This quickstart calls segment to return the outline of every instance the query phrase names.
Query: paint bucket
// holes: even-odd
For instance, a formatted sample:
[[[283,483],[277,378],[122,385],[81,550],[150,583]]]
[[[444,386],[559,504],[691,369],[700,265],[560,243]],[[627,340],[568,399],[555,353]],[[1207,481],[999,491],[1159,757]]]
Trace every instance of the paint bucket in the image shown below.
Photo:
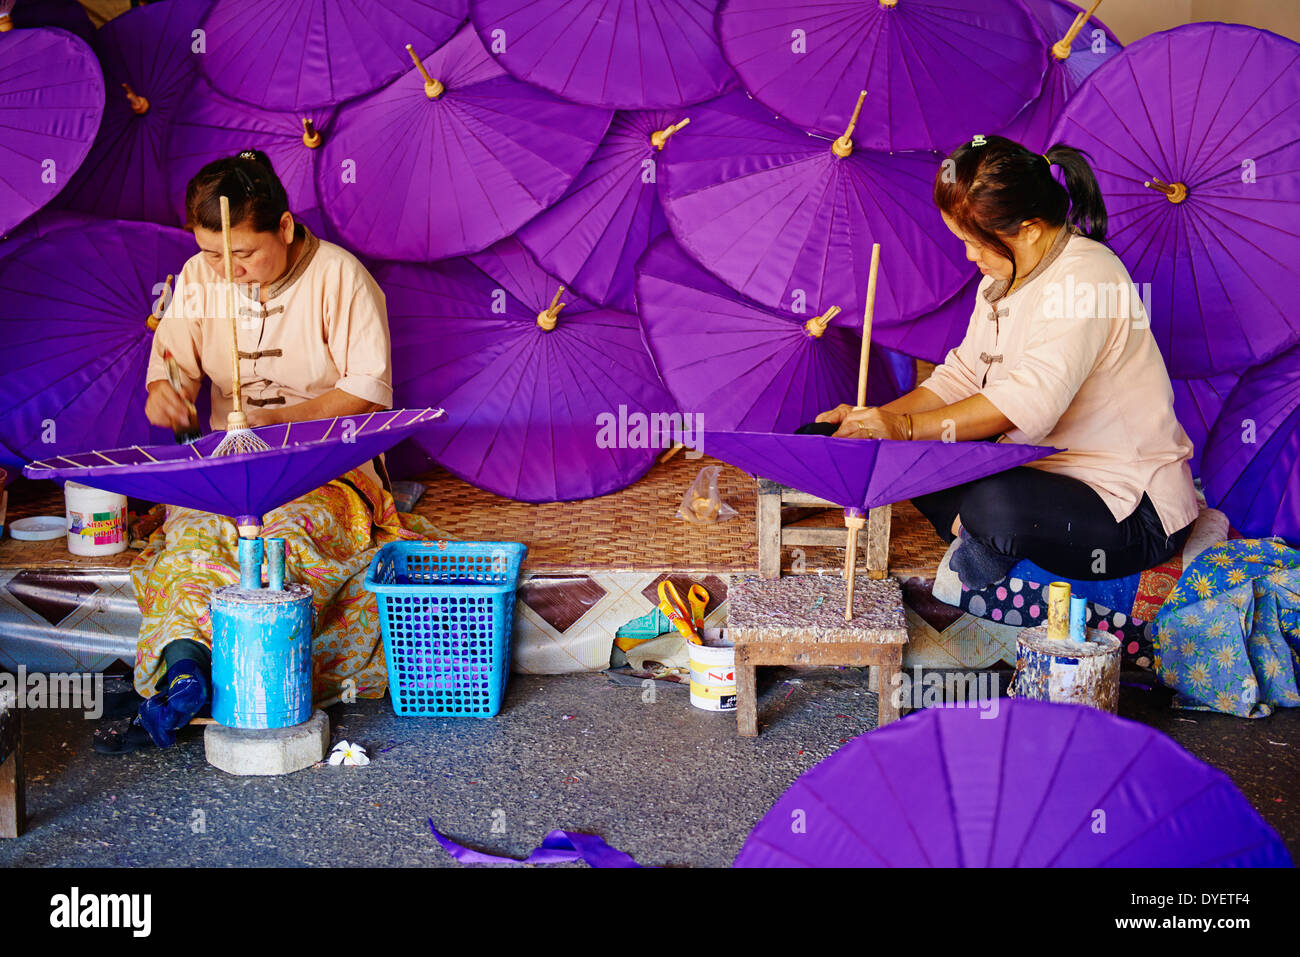
[[[258,729],[290,727],[308,721],[312,712],[312,648],[313,614],[310,588],[294,583],[279,591],[246,589],[232,585],[214,591],[210,603],[212,627],[212,716],[218,723],[231,728]]]
[[[119,553],[127,549],[127,496],[90,487],[69,480],[64,485],[67,523],[67,547],[72,554],[83,556],[101,556]]]
[[[1117,713],[1119,675],[1121,660],[1121,644],[1114,636],[1096,629],[1087,629],[1087,640],[1083,642],[1049,639],[1045,627],[1023,629],[1017,639],[1017,663],[1010,696],[1024,699],[1084,705],[1112,713]]]
[[[703,637],[704,645],[689,644],[690,690],[691,705],[706,711],[734,711],[736,707],[735,656],[734,645],[725,638],[725,630],[706,629]]]

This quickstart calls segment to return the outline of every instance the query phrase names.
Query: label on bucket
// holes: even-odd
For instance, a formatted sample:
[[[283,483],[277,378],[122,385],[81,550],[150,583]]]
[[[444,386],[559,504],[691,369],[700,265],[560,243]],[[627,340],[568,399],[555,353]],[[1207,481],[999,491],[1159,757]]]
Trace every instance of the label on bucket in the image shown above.
[[[734,686],[729,688],[703,686],[692,682],[690,688],[690,700],[692,705],[703,710],[712,711],[731,711],[736,709],[736,702],[737,694]]]

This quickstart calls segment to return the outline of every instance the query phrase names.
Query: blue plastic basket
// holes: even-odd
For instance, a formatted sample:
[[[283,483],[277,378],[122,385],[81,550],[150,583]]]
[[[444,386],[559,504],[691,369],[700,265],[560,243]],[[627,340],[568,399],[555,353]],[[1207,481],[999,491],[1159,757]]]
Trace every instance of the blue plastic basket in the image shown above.
[[[376,595],[394,711],[401,716],[491,717],[499,713],[509,672],[513,614],[520,566],[528,549],[518,542],[399,542],[383,545],[370,564],[364,586]]]

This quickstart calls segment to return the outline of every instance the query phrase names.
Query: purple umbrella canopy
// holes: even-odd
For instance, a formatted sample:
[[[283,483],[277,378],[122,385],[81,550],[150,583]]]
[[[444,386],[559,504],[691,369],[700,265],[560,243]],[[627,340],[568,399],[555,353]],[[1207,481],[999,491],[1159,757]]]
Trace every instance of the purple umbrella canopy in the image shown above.
[[[66,32],[52,29],[27,29],[0,33],[0,233],[5,233],[51,201],[64,188],[91,149],[105,105],[104,80],[98,63],[88,44]]]
[[[468,25],[444,46],[422,59],[429,81],[412,69],[383,90],[340,109],[334,134],[327,140],[318,164],[318,195],[341,239],[359,253],[378,258],[420,262],[480,251],[509,235],[561,197],[598,146],[611,121],[611,111],[571,104],[509,76],[489,55]]]
[[[518,241],[511,238],[478,255],[430,265],[391,264],[381,267],[376,275],[387,296],[392,342],[395,394],[403,401],[444,405],[455,410],[454,424],[416,439],[445,468],[475,486],[517,500],[537,502],[583,499],[608,494],[633,483],[651,467],[660,448],[650,434],[652,421],[666,425],[676,407],[658,377],[635,316],[593,306],[567,294],[556,296],[561,283],[541,269]]]
[[[738,431],[715,431],[706,427],[703,452],[758,477],[767,478],[834,503],[844,508],[869,509],[972,481],[1051,455],[1060,449],[1012,443],[872,440]]]
[[[1015,116],[1000,133],[1038,153],[1050,147],[1049,135],[1065,103],[1092,72],[1120,51],[1123,47],[1106,26],[1095,18],[1088,18],[1070,42],[1065,42],[1077,18],[1088,12],[1065,0],[1023,0],[1026,8],[1037,22],[1049,45],[1050,54],[1040,94]]]
[[[1228,396],[1241,377],[1235,373],[1226,373],[1202,379],[1171,380],[1174,394],[1174,408],[1177,418],[1193,443],[1193,454],[1189,464],[1194,477],[1200,475],[1201,460],[1207,440]]]
[[[151,312],[160,316],[167,275],[177,275],[195,249],[193,237],[181,230],[144,223],[107,221],[51,231],[41,242],[28,242],[0,261],[0,372],[0,440],[28,460],[100,446],[171,441],[171,432],[152,428],[144,415],[144,374],[152,345]]]
[[[186,185],[207,162],[234,155],[249,148],[264,151],[285,188],[293,215],[307,224],[317,235],[329,236],[317,196],[316,163],[325,139],[331,134],[335,111],[330,108],[316,108],[293,112],[281,112],[252,107],[220,95],[200,78],[188,92],[184,114],[174,122],[169,140],[168,189],[174,216],[184,223]]]
[[[166,192],[160,188],[169,162],[165,143],[172,120],[190,105],[185,93],[195,77],[201,57],[195,53],[192,35],[210,6],[212,0],[170,0],[130,10],[106,23],[96,34],[92,45],[103,67],[107,98],[102,121],[90,153],[57,201],[59,207],[115,218],[171,223],[172,211]]]
[[[90,44],[95,30],[87,11],[78,0],[0,0],[0,24],[8,17],[14,29],[26,29],[36,27],[55,27],[68,31]],[[6,29],[0,26],[0,33]]]
[[[1107,242],[1150,298],[1151,327],[1173,377],[1201,378],[1258,364],[1300,340],[1300,312],[1294,308],[1294,292],[1300,281],[1300,142],[1292,119],[1300,109],[1300,44],[1256,28],[1215,23],[1187,25],[1140,39],[1093,73],[1065,107],[1051,138],[1087,151],[1104,196],[1110,224]]]
[[[931,312],[902,324],[873,329],[873,342],[888,346],[906,354],[938,364],[943,362],[949,350],[957,346],[965,337],[972,315],[978,305],[978,291],[983,277],[976,272],[955,295]]]
[[[42,238],[50,233],[70,227],[80,228],[101,222],[104,218],[82,213],[60,210],[47,207],[29,218],[0,238],[0,257],[10,255],[30,240]]]
[[[1039,92],[1047,63],[1047,45],[1033,19],[1016,0],[899,0],[889,3],[858,0],[726,0],[719,13],[718,28],[724,54],[747,90],[772,110],[805,130],[837,137],[844,132],[860,90],[868,91],[868,101],[852,138],[859,146],[883,150],[950,150],[974,134],[992,132],[1006,125]]]
[[[1245,373],[1230,394],[1212,428],[1201,457],[1201,475],[1208,503],[1224,512],[1238,530],[1249,537],[1281,536],[1294,546],[1300,547],[1300,345]]]
[[[954,295],[971,274],[961,244],[949,234],[931,197],[941,158],[934,153],[886,154],[854,148],[848,156],[838,155],[830,141],[803,134],[739,92],[692,109],[692,123],[675,135],[660,167],[660,193],[672,232],[688,253],[734,289],[772,309],[807,308],[816,313],[837,304],[845,310],[834,321],[851,327],[865,302],[871,244],[882,245],[874,324],[882,328],[926,313]]]
[[[379,89],[411,67],[404,46],[409,43],[428,53],[448,40],[466,19],[468,0],[294,0],[218,0],[203,23],[207,51],[200,68],[213,87],[226,96],[272,111],[299,111],[336,105]]]
[[[571,286],[588,301],[628,312],[636,312],[634,289],[636,261],[659,235],[667,232],[668,224],[658,197],[658,168],[665,149],[672,149],[672,138],[679,124],[690,119],[688,110],[670,111],[623,111],[616,113],[602,142],[563,197],[518,231],[518,239],[537,257],[539,264]]]
[[[225,433],[212,432],[189,445],[130,447],[57,456],[34,462],[23,470],[27,478],[72,481],[150,501],[191,508],[234,518],[242,524],[258,525],[266,513],[367,462],[402,440],[440,422],[442,409],[394,409],[347,417],[263,426],[253,430],[270,450],[217,457],[212,455]]]
[[[470,11],[475,28],[500,64],[513,75],[571,101],[606,108],[634,110],[678,108],[713,98],[734,86],[734,75],[724,60],[714,30],[715,0],[475,0]]]
[[[882,729],[861,735],[800,776],[754,828],[733,865],[737,867],[1150,867],[1205,866],[1290,867],[1286,846],[1224,773],[1200,761],[1157,730],[1089,707],[1004,698],[995,711],[985,706],[929,708]],[[1105,830],[1097,829],[1098,811],[1105,812]]]
[[[638,300],[647,343],[668,389],[684,412],[701,415],[706,429],[789,433],[842,402],[852,402],[856,396],[861,337],[848,329],[832,326],[814,317],[770,310],[744,299],[688,257],[668,235],[651,246],[638,267]],[[897,381],[883,351],[873,346],[867,389],[868,405],[884,404],[906,391],[907,383]]]

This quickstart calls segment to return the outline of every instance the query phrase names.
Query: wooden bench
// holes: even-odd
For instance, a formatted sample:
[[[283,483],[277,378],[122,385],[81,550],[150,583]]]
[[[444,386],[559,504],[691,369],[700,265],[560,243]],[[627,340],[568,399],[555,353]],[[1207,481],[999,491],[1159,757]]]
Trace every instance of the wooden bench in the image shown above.
[[[25,828],[25,806],[21,720],[21,712],[13,703],[13,697],[0,695],[0,838],[19,836]]]
[[[782,548],[786,546],[824,546],[846,548],[847,532],[844,527],[791,527],[783,524],[782,509],[792,507],[841,509],[833,503],[765,479],[758,479],[757,499],[758,568],[760,576],[768,580],[780,577]],[[868,510],[866,542],[858,541],[865,545],[867,579],[884,579],[887,574],[892,506],[886,505]]]
[[[800,575],[774,579],[754,578],[734,579],[729,591],[728,634],[735,646],[738,733],[743,736],[757,736],[757,700],[756,667],[767,665],[814,665],[876,667],[878,694],[878,728],[899,718],[899,709],[893,695],[907,637],[900,582],[890,577],[858,581],[854,597],[854,618],[849,622],[844,619],[845,583],[839,576]]]

